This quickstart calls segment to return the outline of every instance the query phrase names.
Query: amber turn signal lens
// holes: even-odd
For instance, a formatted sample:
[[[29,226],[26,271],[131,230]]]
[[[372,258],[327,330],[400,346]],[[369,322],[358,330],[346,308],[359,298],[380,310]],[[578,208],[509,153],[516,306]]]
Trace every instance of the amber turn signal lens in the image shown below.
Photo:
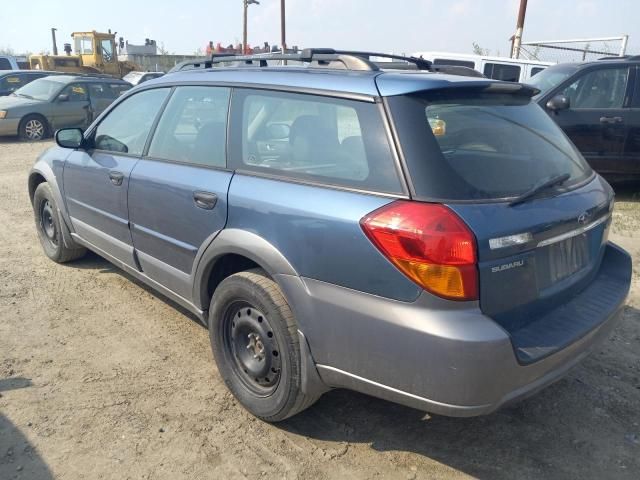
[[[455,300],[474,300],[478,298],[478,277],[476,264],[477,260],[474,235],[462,220],[451,210],[444,205],[405,201],[396,201],[373,212],[361,220],[361,225],[365,233],[379,250],[404,274],[427,291],[442,297]]]

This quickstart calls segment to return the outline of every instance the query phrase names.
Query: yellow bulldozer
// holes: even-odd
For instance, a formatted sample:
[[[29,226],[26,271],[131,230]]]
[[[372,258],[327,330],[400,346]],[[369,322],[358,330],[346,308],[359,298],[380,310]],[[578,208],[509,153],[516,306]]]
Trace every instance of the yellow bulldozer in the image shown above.
[[[57,55],[57,49],[55,41],[55,32],[52,28],[54,55],[33,55],[29,57],[30,68],[74,73],[83,73],[106,74],[121,78],[131,71],[140,70],[139,66],[134,63],[126,61],[118,61],[116,47],[115,34],[110,33],[100,33],[95,31],[87,32],[76,32],[72,33],[75,55],[71,55],[71,44],[65,44],[65,55]]]

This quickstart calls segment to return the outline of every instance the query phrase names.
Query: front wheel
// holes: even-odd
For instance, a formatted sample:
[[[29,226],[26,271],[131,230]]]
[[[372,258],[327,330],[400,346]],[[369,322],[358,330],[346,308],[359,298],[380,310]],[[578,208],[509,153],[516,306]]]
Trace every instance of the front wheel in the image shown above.
[[[33,204],[37,233],[41,244],[47,256],[52,260],[58,263],[64,263],[81,257],[85,255],[86,249],[78,245],[74,245],[70,249],[64,242],[62,230],[64,227],[61,223],[56,202],[48,182],[43,182],[35,189]]]
[[[212,298],[209,314],[209,333],[214,356],[220,373],[229,389],[243,406],[252,414],[266,421],[273,422],[283,420],[312,405],[318,397],[305,395],[301,389],[301,356],[295,319],[279,287],[263,270],[256,269],[231,275],[220,283]]]
[[[20,122],[19,129],[19,135],[21,139],[31,141],[38,141],[43,139],[47,136],[48,128],[46,121],[41,117],[37,115],[29,115]]]

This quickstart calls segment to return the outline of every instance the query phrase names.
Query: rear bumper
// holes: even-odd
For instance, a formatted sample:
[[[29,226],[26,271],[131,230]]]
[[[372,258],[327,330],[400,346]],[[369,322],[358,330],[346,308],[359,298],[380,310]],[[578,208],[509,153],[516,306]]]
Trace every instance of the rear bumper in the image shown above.
[[[600,282],[609,281],[608,288],[616,290],[616,301],[608,303],[588,324],[588,329],[577,333],[574,339],[535,362],[524,365],[518,361],[510,335],[491,319],[482,314],[475,302],[462,303],[445,301],[423,292],[415,303],[397,302],[313,280],[282,275],[277,279],[285,291],[307,340],[322,381],[328,386],[348,388],[416,408],[448,416],[471,416],[489,413],[504,405],[529,395],[558,379],[589,353],[591,347],[606,338],[620,316],[630,283],[631,261],[627,253],[610,243],[599,272],[589,289],[594,288],[590,295],[597,295]],[[616,278],[615,285],[611,284],[610,273],[613,265]],[[578,295],[567,303],[581,301]]]
[[[14,118],[7,118],[3,119],[0,119],[0,136],[16,136],[18,133],[18,128],[20,119]]]

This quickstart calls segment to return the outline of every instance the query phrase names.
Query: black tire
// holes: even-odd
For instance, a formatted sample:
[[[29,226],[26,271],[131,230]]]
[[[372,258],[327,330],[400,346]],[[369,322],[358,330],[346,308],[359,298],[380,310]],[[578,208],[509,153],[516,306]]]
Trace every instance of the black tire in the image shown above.
[[[27,141],[38,141],[46,138],[49,134],[49,125],[45,118],[40,115],[32,114],[24,117],[20,122],[18,131],[20,139]]]
[[[220,373],[228,388],[243,406],[255,416],[269,422],[281,421],[296,414],[313,404],[320,397],[305,395],[301,389],[301,356],[296,323],[290,308],[277,285],[261,268],[233,274],[222,281],[216,289],[212,298],[209,313],[209,332],[214,357]]]
[[[43,182],[35,189],[33,204],[35,218],[36,228],[40,242],[46,255],[52,260],[58,263],[65,263],[80,258],[86,254],[86,248],[75,244],[70,248],[64,244],[62,229],[67,227],[65,225],[61,225],[56,202],[48,182]]]

